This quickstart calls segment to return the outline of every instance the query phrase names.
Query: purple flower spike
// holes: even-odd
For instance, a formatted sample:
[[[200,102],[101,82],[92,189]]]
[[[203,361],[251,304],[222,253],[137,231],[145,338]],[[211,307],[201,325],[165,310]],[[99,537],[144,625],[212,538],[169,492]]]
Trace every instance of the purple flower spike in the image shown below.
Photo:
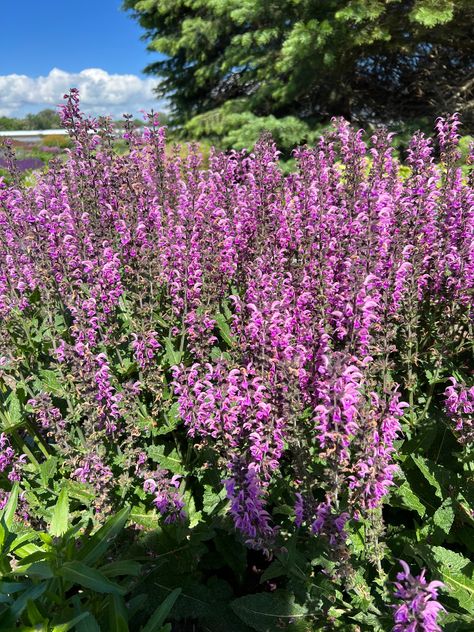
[[[397,574],[396,588],[394,596],[402,602],[398,605],[393,605],[395,625],[392,632],[441,632],[441,627],[437,624],[438,615],[446,609],[438,602],[438,589],[446,587],[439,581],[426,582],[424,569],[418,577],[412,576],[408,564],[402,560],[399,561],[404,571]]]

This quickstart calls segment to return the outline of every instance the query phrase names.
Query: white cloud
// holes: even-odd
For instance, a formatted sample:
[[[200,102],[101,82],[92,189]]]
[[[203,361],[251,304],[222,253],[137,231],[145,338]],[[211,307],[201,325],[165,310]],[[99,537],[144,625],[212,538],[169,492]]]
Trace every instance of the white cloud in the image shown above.
[[[90,114],[119,116],[124,113],[138,114],[140,110],[164,110],[164,102],[159,102],[153,92],[153,88],[157,86],[157,80],[149,78],[144,79],[132,74],[110,74],[101,68],[87,68],[75,74],[54,67],[47,76],[32,77],[16,74],[0,75],[0,115],[9,116],[18,116],[45,108],[53,108],[62,103],[63,96],[71,87],[79,88],[82,110]]]

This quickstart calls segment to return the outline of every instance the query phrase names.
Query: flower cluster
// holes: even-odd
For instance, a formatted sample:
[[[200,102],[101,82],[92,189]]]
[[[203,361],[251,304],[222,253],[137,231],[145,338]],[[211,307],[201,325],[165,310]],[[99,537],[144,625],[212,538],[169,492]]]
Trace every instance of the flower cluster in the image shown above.
[[[474,386],[469,387],[459,384],[455,378],[450,377],[451,385],[445,389],[445,408],[448,415],[455,424],[455,430],[459,441],[464,444],[470,444],[474,442]]]
[[[400,559],[403,571],[397,574],[396,588],[394,596],[402,602],[398,605],[393,606],[395,625],[392,632],[441,632],[441,627],[437,624],[438,615],[445,609],[438,601],[438,590],[445,585],[439,581],[426,582],[424,569],[419,576],[413,576],[407,563]]]
[[[176,491],[180,486],[180,475],[175,475],[170,478],[165,470],[158,470],[150,477],[145,480],[143,484],[144,491],[154,495],[153,503],[161,515],[165,517],[165,523],[169,524],[180,520],[184,520],[186,516],[184,506],[184,502],[180,493]]]
[[[26,431],[48,451],[60,453],[67,474],[96,490],[102,507],[131,493],[142,494],[143,455],[157,454],[158,475],[146,478],[148,500],[168,522],[184,516],[183,500],[158,457],[176,449],[177,459],[188,452],[203,467],[216,467],[228,497],[230,514],[249,545],[268,549],[279,528],[271,509],[282,480],[292,481],[286,495],[295,494],[295,522],[332,545],[344,542],[352,519],[369,518],[379,511],[396,474],[395,449],[407,400],[412,403],[420,357],[456,357],[468,337],[474,274],[474,194],[459,165],[457,116],[438,121],[439,165],[432,142],[419,133],[409,143],[405,172],[394,153],[390,135],[380,129],[369,140],[341,119],[314,146],[295,150],[295,170],[284,176],[274,142],[264,134],[252,152],[212,153],[206,166],[196,147],[167,152],[165,132],[151,115],[140,132],[126,121],[127,153],[114,152],[111,122],[85,118],[80,111],[77,90],[70,93],[62,110],[62,122],[70,131],[73,145],[66,162],[53,164],[30,189],[0,184],[0,314],[1,383],[7,395],[18,378],[28,385],[29,411],[35,418]],[[471,441],[472,392],[455,384],[447,390],[447,409],[463,442]],[[167,424],[169,411],[178,409],[180,419]],[[139,492],[130,492],[137,477]],[[38,368],[37,380],[29,372]]]
[[[57,407],[53,405],[50,395],[43,392],[38,394],[35,398],[28,400],[27,404],[30,406],[36,420],[40,425],[40,427],[54,434],[58,429],[64,427],[64,421],[61,412]]]
[[[8,481],[17,481],[21,480],[21,469],[26,460],[26,455],[22,455],[18,456],[12,447],[10,441],[5,433],[0,433],[0,473],[7,472]]]

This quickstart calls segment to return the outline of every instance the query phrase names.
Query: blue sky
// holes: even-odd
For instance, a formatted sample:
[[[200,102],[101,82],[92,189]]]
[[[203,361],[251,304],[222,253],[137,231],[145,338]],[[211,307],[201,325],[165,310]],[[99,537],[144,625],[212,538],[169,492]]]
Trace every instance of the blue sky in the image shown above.
[[[77,86],[83,94],[83,108],[93,113],[119,114],[123,111],[137,112],[141,108],[158,107],[152,91],[158,80],[145,76],[142,72],[145,66],[160,58],[157,54],[147,52],[145,42],[140,39],[143,31],[131,15],[121,10],[121,0],[19,0],[1,2],[0,57],[0,115],[18,116],[47,107],[54,107],[67,87]]]

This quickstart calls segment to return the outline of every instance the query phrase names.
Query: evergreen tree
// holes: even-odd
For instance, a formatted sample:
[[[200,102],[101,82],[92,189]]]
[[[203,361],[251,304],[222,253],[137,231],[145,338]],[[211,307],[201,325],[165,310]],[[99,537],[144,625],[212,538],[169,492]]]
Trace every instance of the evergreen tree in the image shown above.
[[[340,115],[364,125],[381,122],[399,126],[401,121],[417,126],[448,110],[461,112],[465,125],[473,127],[474,119],[474,44],[471,38],[474,14],[474,0],[124,0],[124,7],[131,11],[144,29],[149,50],[161,53],[166,57],[149,65],[145,70],[160,77],[156,95],[169,98],[173,122],[194,135],[220,138],[223,145],[238,147],[251,143],[262,129],[270,129],[283,149],[311,138],[331,117]]]

